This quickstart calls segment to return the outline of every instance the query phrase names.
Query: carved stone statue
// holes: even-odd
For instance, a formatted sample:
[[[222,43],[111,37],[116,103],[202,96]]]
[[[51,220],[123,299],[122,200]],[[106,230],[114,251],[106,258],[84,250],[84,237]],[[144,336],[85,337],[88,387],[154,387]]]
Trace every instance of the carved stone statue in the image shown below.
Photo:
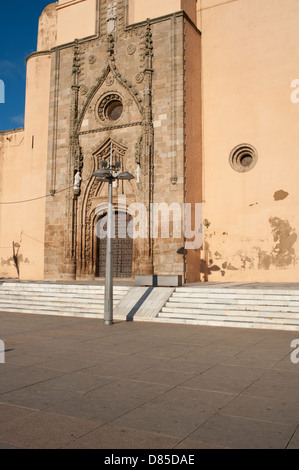
[[[141,181],[141,168],[139,164],[136,169],[137,184],[138,183],[142,182]]]
[[[108,4],[107,15],[107,34],[110,34],[115,31],[116,25],[116,9],[117,5],[116,2],[115,2]]]
[[[81,182],[82,180],[81,175],[79,171],[77,171],[75,175],[74,186],[74,190],[80,190]]]

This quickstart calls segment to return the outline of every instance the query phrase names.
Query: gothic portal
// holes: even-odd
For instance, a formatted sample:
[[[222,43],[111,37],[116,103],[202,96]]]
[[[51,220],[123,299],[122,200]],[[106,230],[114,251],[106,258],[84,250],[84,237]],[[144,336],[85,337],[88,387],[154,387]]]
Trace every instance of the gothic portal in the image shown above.
[[[188,201],[192,179],[201,172],[200,142],[191,143],[186,126],[186,112],[191,113],[186,88],[192,89],[192,81],[188,66],[187,40],[199,44],[200,38],[199,32],[183,11],[153,20],[128,25],[127,2],[119,0],[114,2],[101,1],[98,16],[98,31],[95,37],[79,40],[56,49],[52,56],[47,190],[54,197],[46,201],[45,279],[93,279],[105,275],[105,241],[98,236],[96,228],[105,215],[108,199],[107,184],[98,181],[92,174],[113,154],[113,160],[119,162],[120,169],[128,171],[136,177],[133,181],[119,181],[114,184],[113,193],[115,212],[124,214],[127,226],[138,213],[137,206],[141,204],[146,214],[146,235],[133,238],[128,235],[120,237],[116,233],[115,248],[115,277],[132,277],[138,274],[167,274],[195,280],[192,264],[199,266],[199,253],[186,254],[184,250],[184,237],[152,238],[150,231],[152,204],[183,204]],[[186,172],[188,145],[194,146],[192,156],[198,160],[192,173]],[[193,193],[200,203],[200,186]],[[192,106],[200,106],[200,95]],[[67,192],[60,192],[62,187],[70,187]],[[78,178],[73,185],[74,175]]]
[[[129,232],[132,225],[132,216],[124,212],[119,212],[115,214],[115,220],[113,244],[113,269],[114,277],[120,279],[131,279],[133,272],[133,238]],[[97,223],[97,246],[96,271],[96,277],[100,278],[104,278],[106,273],[106,253],[107,239],[106,235],[107,231],[107,215],[100,217]]]

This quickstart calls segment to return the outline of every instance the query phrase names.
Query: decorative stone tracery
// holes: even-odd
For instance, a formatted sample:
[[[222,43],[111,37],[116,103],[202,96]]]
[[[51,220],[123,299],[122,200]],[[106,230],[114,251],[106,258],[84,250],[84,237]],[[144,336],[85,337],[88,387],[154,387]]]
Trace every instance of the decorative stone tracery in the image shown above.
[[[98,115],[103,122],[110,121],[116,121],[120,116],[122,112],[121,112],[119,116],[115,112],[113,116],[109,111],[113,106],[114,108],[118,105],[119,109],[123,108],[122,100],[119,94],[114,93],[106,95],[104,98],[103,97],[98,107],[97,112]]]
[[[81,262],[82,260],[81,272],[85,274],[93,274],[95,270],[96,252],[95,224],[99,216],[97,209],[99,196],[103,190],[104,185],[98,181],[95,177],[92,177],[89,182],[85,190],[83,198],[81,218],[82,220],[82,234],[81,232],[82,245]],[[92,156],[94,169],[100,169],[102,161],[109,161],[111,152],[112,150],[113,160],[113,165],[117,162],[121,162],[121,169],[124,169],[124,161],[127,150],[125,146],[111,139],[107,139],[93,152]]]
[[[76,41],[74,47],[73,70],[73,99],[71,111],[70,142],[71,150],[70,175],[72,179],[76,169],[82,173],[82,184],[80,190],[73,191],[72,220],[71,225],[73,229],[71,251],[75,260],[77,276],[93,276],[95,272],[96,252],[96,243],[94,229],[98,216],[96,208],[100,200],[105,199],[106,189],[104,184],[91,177],[91,165],[93,171],[100,168],[101,161],[109,159],[112,142],[113,159],[121,162],[121,168],[135,173],[137,164],[137,177],[134,183],[139,192],[139,200],[149,208],[153,192],[153,170],[154,132],[152,116],[152,104],[153,42],[150,22],[125,31],[126,2],[119,0],[112,2],[103,0],[101,4],[99,38],[89,43],[82,41]],[[145,239],[136,251],[146,259],[153,255],[152,242]],[[118,141],[117,132],[123,135],[127,128],[131,141],[130,154],[127,147]],[[91,149],[86,144],[89,140],[93,142],[97,135],[101,143]],[[125,73],[128,60],[132,61],[132,74]],[[101,64],[102,59],[102,72],[96,77],[97,70],[92,64]],[[94,81],[89,80],[87,73],[95,77]]]

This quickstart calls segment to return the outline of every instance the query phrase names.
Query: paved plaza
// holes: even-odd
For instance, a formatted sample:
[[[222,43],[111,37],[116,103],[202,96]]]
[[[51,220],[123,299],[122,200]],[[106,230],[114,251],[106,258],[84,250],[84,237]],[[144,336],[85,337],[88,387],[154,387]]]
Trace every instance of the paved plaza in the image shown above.
[[[0,317],[0,338],[5,343],[5,363],[0,365],[0,449],[256,449],[295,449],[299,447],[299,409],[298,405],[299,365],[291,362],[292,342],[299,337],[299,332],[263,330],[130,322],[118,322],[109,328],[100,320],[18,314],[1,312]]]

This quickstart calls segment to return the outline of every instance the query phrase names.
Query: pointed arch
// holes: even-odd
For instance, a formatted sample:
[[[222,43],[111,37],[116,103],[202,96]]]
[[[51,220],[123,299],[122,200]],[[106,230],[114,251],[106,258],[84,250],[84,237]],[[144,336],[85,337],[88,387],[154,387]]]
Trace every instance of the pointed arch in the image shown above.
[[[125,78],[121,74],[117,69],[115,65],[112,67],[109,63],[105,69],[104,67],[101,77],[97,79],[97,84],[92,87],[88,95],[80,113],[78,119],[77,123],[76,128],[77,133],[79,133],[84,119],[85,114],[89,107],[93,99],[99,90],[105,82],[110,72],[111,72],[118,83],[128,92],[131,97],[135,102],[141,115],[143,115],[143,101],[137,89]]]
[[[127,147],[113,139],[109,137],[98,147],[97,147],[92,151],[92,155],[94,160],[95,169],[100,168],[102,161],[109,161],[111,152],[112,148],[113,162],[114,165],[117,162],[121,162],[121,167],[123,170],[123,161],[128,149]]]
[[[97,83],[95,86],[93,86],[88,94],[85,102],[82,107],[82,109],[79,115],[76,128],[77,133],[79,133],[84,119],[85,114],[90,104],[97,92],[102,86],[107,78],[111,70],[111,68],[109,64],[105,69],[104,67],[101,77],[98,78]]]
[[[82,203],[81,218],[82,223],[81,224],[81,270],[86,274],[93,274],[95,271],[95,267],[96,239],[94,234],[96,219],[98,218],[96,197],[99,197],[104,187],[105,183],[99,181],[93,176],[88,183],[84,192]],[[128,149],[126,147],[110,137],[100,144],[96,146],[92,152],[92,155],[94,163],[94,171],[101,167],[101,161],[107,161],[110,157],[111,147],[112,145],[113,162],[120,161],[122,171],[124,168],[124,161],[126,153]]]

